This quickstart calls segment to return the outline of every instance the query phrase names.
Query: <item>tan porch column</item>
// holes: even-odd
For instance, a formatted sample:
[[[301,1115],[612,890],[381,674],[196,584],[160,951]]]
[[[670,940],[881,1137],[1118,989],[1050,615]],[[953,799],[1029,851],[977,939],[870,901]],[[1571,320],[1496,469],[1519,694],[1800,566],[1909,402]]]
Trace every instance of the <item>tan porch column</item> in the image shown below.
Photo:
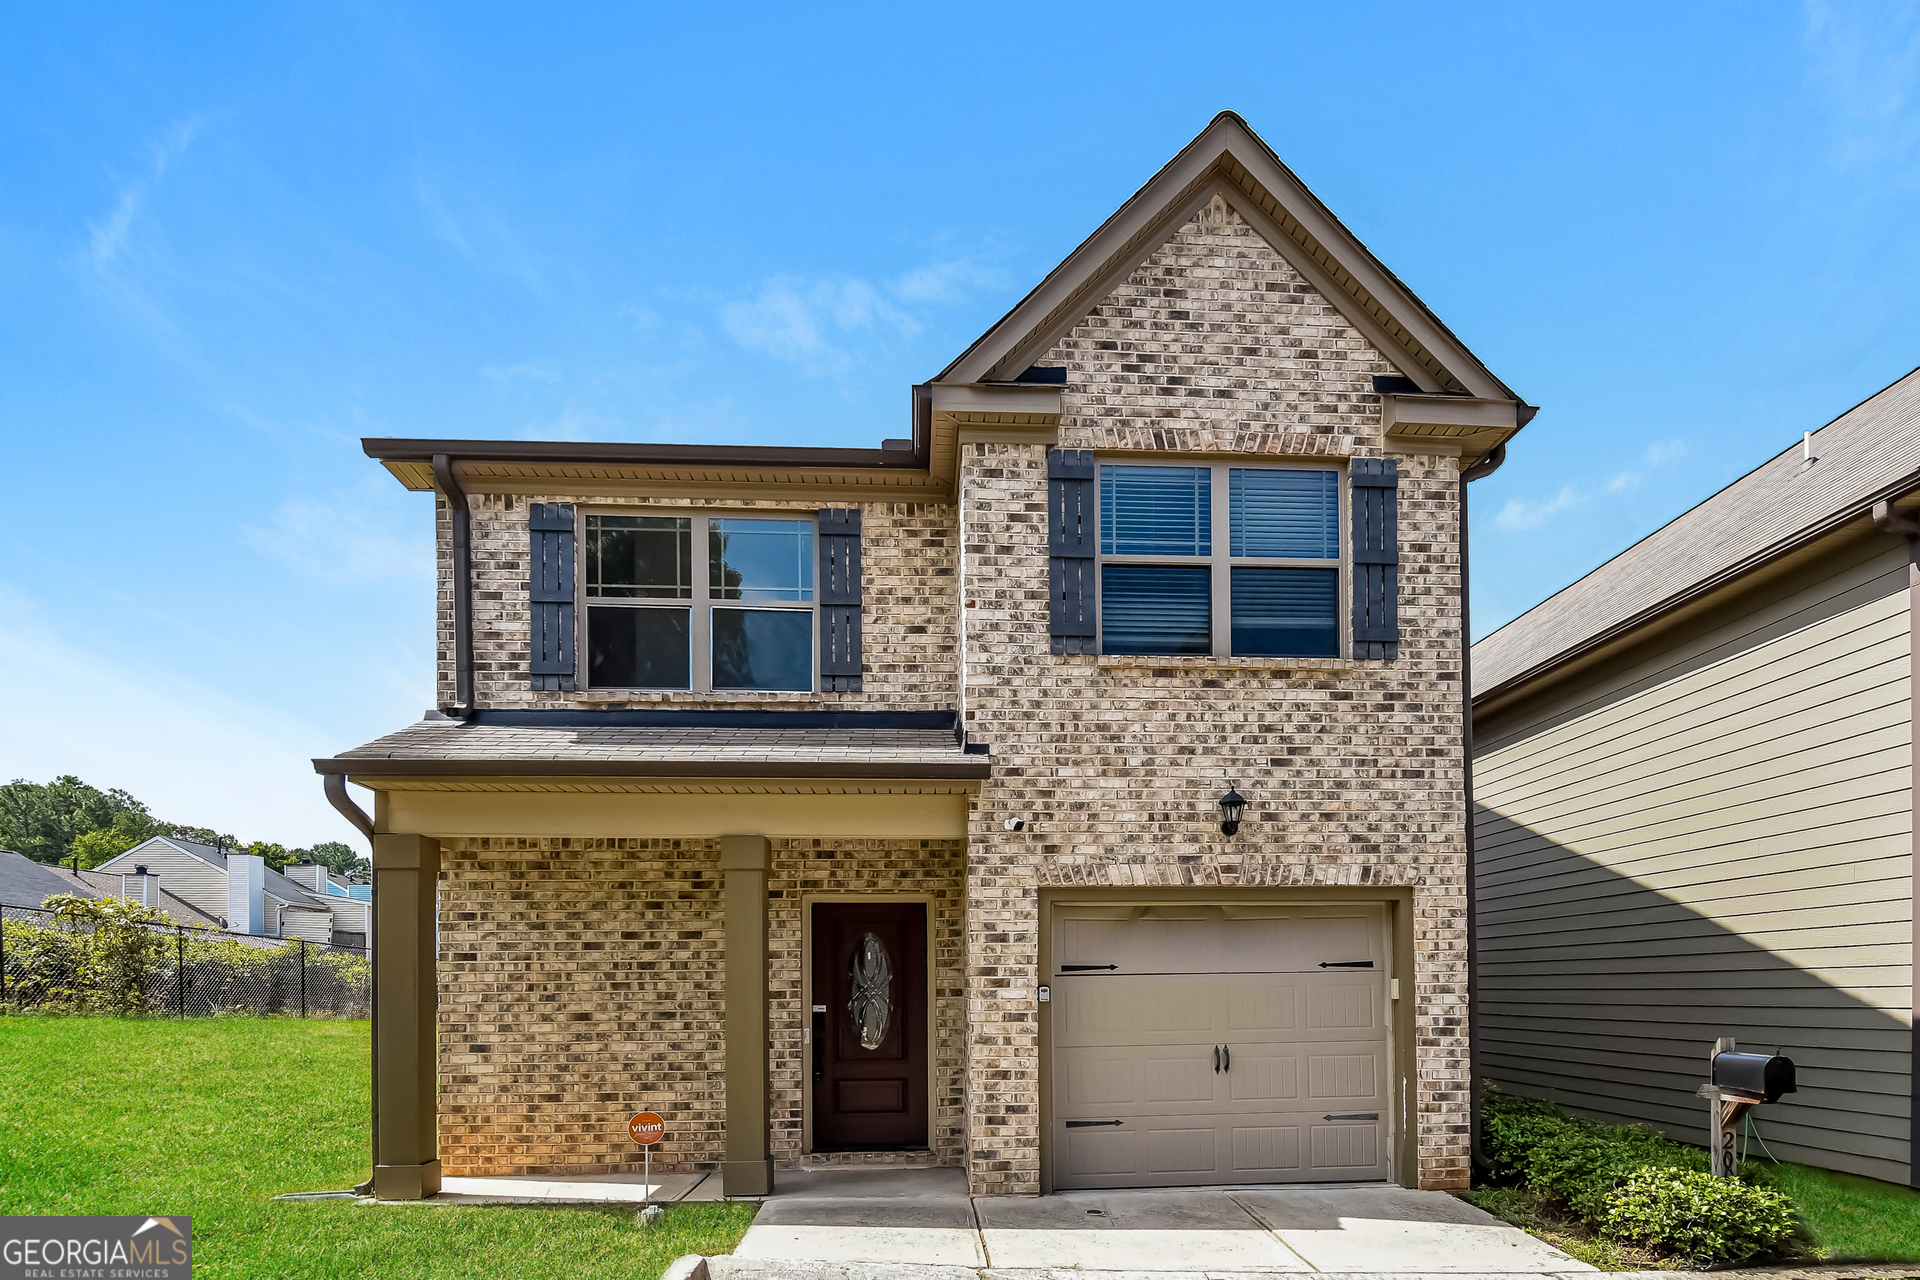
[[[725,1158],[722,1168],[725,1195],[764,1195],[772,1192],[768,1102],[767,883],[771,845],[765,836],[721,836],[725,941]]]
[[[442,1182],[437,1140],[436,933],[436,898],[439,846],[433,838],[415,835],[377,834],[372,837],[375,896],[373,935],[376,1152],[372,1191],[380,1200],[412,1200],[435,1196]]]

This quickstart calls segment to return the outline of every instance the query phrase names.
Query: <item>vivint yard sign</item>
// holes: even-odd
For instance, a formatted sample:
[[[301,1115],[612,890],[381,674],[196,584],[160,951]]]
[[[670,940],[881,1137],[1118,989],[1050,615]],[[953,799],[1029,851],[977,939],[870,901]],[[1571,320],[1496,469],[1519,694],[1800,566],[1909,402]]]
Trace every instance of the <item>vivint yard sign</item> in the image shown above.
[[[192,1256],[190,1217],[0,1217],[0,1280],[190,1280]]]

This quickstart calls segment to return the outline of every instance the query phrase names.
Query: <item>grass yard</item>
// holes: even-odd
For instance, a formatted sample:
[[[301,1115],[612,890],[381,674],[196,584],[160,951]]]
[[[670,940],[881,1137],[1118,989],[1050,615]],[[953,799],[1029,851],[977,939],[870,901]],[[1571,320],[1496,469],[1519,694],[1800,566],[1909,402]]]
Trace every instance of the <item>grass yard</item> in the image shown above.
[[[377,1276],[384,1280],[491,1275],[526,1280],[599,1277],[652,1280],[674,1256],[730,1252],[752,1219],[751,1205],[676,1205],[661,1226],[641,1231],[631,1210],[413,1205],[364,1206],[351,1201],[273,1202],[283,1192],[344,1189],[368,1175],[368,1023],[252,1019],[170,1021],[72,1017],[0,1016],[0,1215],[181,1214],[193,1217],[196,1274],[223,1280]]]

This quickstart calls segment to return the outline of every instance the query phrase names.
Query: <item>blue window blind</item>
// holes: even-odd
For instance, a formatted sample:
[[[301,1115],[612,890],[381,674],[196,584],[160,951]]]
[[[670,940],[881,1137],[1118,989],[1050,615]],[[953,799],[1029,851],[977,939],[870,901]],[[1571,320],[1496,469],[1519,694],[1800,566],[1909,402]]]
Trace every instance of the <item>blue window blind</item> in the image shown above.
[[[1211,556],[1211,471],[1207,468],[1146,466],[1101,466],[1100,471],[1100,523],[1101,553],[1109,555]]]
[[[1211,652],[1210,608],[1211,570],[1205,566],[1106,565],[1102,567],[1101,600],[1103,651],[1110,654],[1207,654]]]
[[[1230,554],[1235,557],[1258,557],[1335,559],[1339,558],[1338,479],[1336,472],[1315,470],[1230,469]]]
[[[1231,569],[1231,639],[1233,656],[1339,656],[1339,638],[1337,622],[1338,570],[1327,569],[1235,567]]]

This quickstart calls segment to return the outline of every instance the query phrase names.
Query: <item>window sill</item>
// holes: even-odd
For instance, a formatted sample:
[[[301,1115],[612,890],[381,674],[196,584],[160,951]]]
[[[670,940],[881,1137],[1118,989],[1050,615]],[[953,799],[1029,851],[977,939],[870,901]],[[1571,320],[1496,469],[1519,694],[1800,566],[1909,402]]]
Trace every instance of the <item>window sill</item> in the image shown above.
[[[1336,675],[1360,672],[1377,663],[1362,659],[1313,657],[1234,657],[1146,655],[1099,655],[1096,660],[1099,668],[1147,668],[1188,672],[1220,671],[1289,672]]]
[[[837,694],[803,691],[728,691],[718,692],[667,690],[629,690],[606,689],[575,692],[572,699],[577,706],[603,706],[615,704],[649,705],[672,704],[708,705],[719,703],[814,703],[826,698],[846,696]]]

